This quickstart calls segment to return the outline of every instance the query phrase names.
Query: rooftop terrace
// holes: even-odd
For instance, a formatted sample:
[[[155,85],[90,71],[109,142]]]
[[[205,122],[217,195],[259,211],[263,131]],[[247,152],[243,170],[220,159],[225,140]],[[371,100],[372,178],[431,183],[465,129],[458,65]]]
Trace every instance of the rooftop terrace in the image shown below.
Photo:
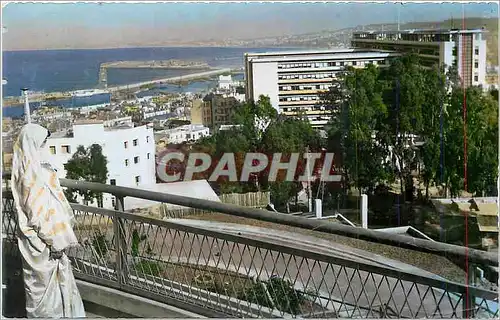
[[[176,306],[209,317],[280,317],[323,318],[339,317],[348,318],[385,317],[408,318],[498,318],[498,293],[495,288],[483,288],[475,284],[465,285],[443,273],[438,270],[452,267],[446,258],[467,259],[470,266],[498,266],[498,256],[494,254],[441,243],[282,214],[171,194],[63,179],[61,183],[65,187],[115,194],[117,201],[116,211],[76,204],[72,204],[77,222],[75,230],[82,246],[67,252],[73,263],[75,276],[80,279]],[[125,196],[195,208],[208,212],[185,219],[160,220],[141,215],[128,213],[123,210]],[[15,214],[7,185],[3,197],[3,232],[7,236],[5,241],[15,246]],[[4,250],[4,255],[16,252]]]

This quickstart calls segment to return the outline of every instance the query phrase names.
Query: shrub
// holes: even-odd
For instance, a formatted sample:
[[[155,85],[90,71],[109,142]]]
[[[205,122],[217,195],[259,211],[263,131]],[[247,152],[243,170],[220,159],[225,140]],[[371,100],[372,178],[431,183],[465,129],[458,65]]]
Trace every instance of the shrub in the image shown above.
[[[252,286],[246,289],[238,295],[238,299],[245,300],[250,302],[259,304],[263,306],[272,308],[273,306],[280,311],[296,315],[300,312],[300,307],[305,300],[303,294],[294,289],[291,282],[277,277],[271,279],[266,283],[258,281]]]
[[[265,285],[263,282],[258,281],[250,287],[244,289],[238,294],[237,298],[241,300],[245,300],[249,302],[258,304],[263,306],[272,308],[273,306],[272,301],[269,299]]]
[[[139,272],[143,272],[144,274],[153,276],[158,277],[164,272],[163,268],[158,262],[147,260],[139,260],[139,261],[135,263],[135,269]]]
[[[300,311],[300,307],[305,300],[303,294],[294,289],[290,281],[276,277],[270,279],[266,286],[275,304],[276,308],[284,312],[290,313],[294,315],[298,314]]]
[[[101,258],[101,259],[105,257],[108,251],[108,243],[104,234],[98,233],[98,235],[96,235],[92,241],[92,245],[96,252],[99,258]]]

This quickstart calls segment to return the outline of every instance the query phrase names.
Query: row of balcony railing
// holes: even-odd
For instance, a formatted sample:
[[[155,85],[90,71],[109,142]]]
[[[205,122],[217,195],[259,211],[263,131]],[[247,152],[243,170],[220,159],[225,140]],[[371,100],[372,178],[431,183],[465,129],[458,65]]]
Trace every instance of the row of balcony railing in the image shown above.
[[[450,281],[423,273],[416,274],[397,268],[337,254],[327,247],[311,247],[267,237],[257,237],[236,229],[221,230],[204,224],[186,223],[193,220],[161,220],[141,215],[124,212],[124,197],[133,197],[186,206],[203,210],[280,223],[324,232],[355,236],[370,241],[402,246],[416,250],[467,257],[472,263],[498,266],[498,259],[492,254],[430,241],[380,233],[376,231],[296,217],[278,213],[216,202],[122,187],[61,179],[62,186],[74,189],[91,190],[113,194],[117,200],[116,210],[72,204],[76,219],[75,229],[81,245],[68,251],[77,278],[163,302],[210,317],[221,317],[376,318],[498,318],[498,292]],[[15,208],[7,184],[3,193],[2,204],[4,243],[4,257],[19,255],[16,246],[17,229]]]

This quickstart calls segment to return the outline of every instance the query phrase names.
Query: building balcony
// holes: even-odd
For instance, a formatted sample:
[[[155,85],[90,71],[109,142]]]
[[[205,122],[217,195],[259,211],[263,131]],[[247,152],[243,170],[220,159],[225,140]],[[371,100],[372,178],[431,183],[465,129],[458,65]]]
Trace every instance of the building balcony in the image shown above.
[[[278,84],[297,83],[323,83],[330,84],[336,79],[332,78],[322,78],[320,79],[282,79],[278,80]]]
[[[295,106],[300,105],[298,106],[309,105],[313,106],[315,105],[320,101],[318,100],[312,100],[308,101],[279,101],[279,104],[280,108],[286,107],[289,106]]]
[[[312,89],[310,90],[290,90],[288,91],[284,90],[280,90],[279,93],[281,95],[286,95],[305,94],[322,94],[328,92],[328,90],[326,89]]]
[[[99,285],[114,291],[132,294],[151,301],[152,305],[160,302],[182,310],[207,317],[232,318],[335,318],[393,317],[398,318],[498,318],[498,292],[451,281],[417,267],[334,242],[328,235],[341,235],[378,246],[394,247],[400,253],[434,253],[436,263],[446,255],[467,259],[473,264],[498,266],[498,258],[495,254],[419,239],[337,224],[323,220],[317,220],[217,202],[137,189],[61,179],[62,187],[113,194],[117,200],[116,210],[110,210],[78,204],[72,204],[76,219],[75,231],[81,245],[68,251],[76,279],[87,282],[89,288]],[[216,219],[160,219],[126,212],[122,210],[125,196],[189,207],[234,218],[235,223],[221,222]],[[3,209],[4,261],[16,255],[16,216],[8,184],[6,182],[2,199]],[[260,220],[260,227],[237,224],[244,219]],[[262,227],[263,222],[280,223],[280,228]],[[7,291],[14,290],[14,286],[8,286]]]
[[[430,47],[435,48],[440,46],[440,42],[429,42],[419,41],[397,40],[388,40],[366,39],[362,39],[356,38],[351,41],[351,42],[353,46],[366,43],[367,44],[382,44],[389,45],[408,46],[413,47],[411,46]]]
[[[288,116],[294,116],[302,114],[307,115],[315,115],[322,116],[326,115],[329,116],[333,113],[331,111],[323,110],[299,110],[295,111],[283,111],[282,114]]]

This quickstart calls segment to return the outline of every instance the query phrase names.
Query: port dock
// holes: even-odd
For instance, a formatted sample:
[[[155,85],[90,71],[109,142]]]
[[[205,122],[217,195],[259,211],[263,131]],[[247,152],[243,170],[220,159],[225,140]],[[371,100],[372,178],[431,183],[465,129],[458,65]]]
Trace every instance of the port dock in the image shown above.
[[[202,61],[197,61],[181,60],[171,59],[169,60],[161,60],[139,61],[115,61],[102,63],[99,68],[99,88],[107,88],[107,73],[109,68],[122,69],[191,69],[212,69],[206,62]]]
[[[234,74],[238,74],[243,72],[243,68],[237,68],[233,69],[229,68],[224,68],[222,69],[214,69],[207,71],[189,74],[181,76],[159,79],[124,85],[109,87],[105,90],[111,93],[121,91],[139,89],[142,87],[150,85],[175,83],[195,81],[196,80],[209,78],[217,75],[229,73]],[[52,92],[50,93],[35,94],[29,96],[30,102],[38,102],[62,99],[70,99],[74,92]],[[2,105],[4,107],[10,107],[18,104],[22,104],[25,99],[21,96],[17,97],[4,97]]]

